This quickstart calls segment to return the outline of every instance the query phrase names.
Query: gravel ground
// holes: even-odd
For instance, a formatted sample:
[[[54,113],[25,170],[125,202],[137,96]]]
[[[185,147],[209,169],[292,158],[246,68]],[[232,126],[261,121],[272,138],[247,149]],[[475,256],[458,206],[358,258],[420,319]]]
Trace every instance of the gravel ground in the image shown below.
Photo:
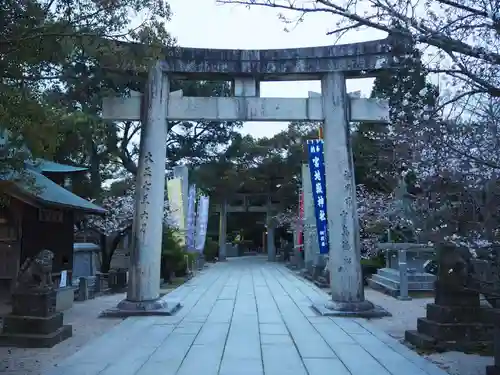
[[[91,340],[100,336],[121,322],[123,319],[98,319],[99,313],[105,309],[113,307],[126,296],[124,294],[116,294],[103,296],[83,302],[75,302],[74,306],[64,313],[64,323],[73,325],[73,336],[69,339],[49,349],[33,349],[11,348],[0,347],[0,374],[5,375],[41,375],[44,369],[53,366],[78,350],[85,344]]]
[[[432,302],[434,298],[415,298],[409,301],[400,301],[394,298],[368,288],[365,291],[366,298],[372,302],[383,307],[391,313],[392,317],[371,320],[371,323],[387,333],[397,339],[403,339],[405,330],[416,330],[417,318],[425,316],[426,312],[425,308],[427,304]],[[493,358],[491,357],[460,353],[461,352],[448,352],[424,355],[424,356],[452,375],[485,375],[485,366],[493,364]]]

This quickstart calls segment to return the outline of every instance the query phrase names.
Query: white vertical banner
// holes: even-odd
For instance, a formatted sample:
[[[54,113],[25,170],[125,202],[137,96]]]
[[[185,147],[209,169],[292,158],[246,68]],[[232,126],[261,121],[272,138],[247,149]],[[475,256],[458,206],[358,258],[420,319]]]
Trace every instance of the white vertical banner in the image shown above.
[[[187,224],[186,239],[186,243],[187,251],[195,251],[195,220],[196,198],[196,185],[192,184],[189,188],[188,198],[187,213]]]
[[[201,196],[199,200],[196,224],[195,249],[197,252],[202,253],[204,249],[206,238],[208,220],[209,208],[209,196]]]
[[[185,220],[185,214],[183,202],[182,191],[181,179],[176,178],[167,181],[168,199],[169,205],[170,211],[171,209],[172,220],[175,226],[179,232],[178,237],[180,244],[184,247],[186,238],[185,233],[186,233]]]
[[[187,228],[187,217],[188,205],[189,183],[188,179],[189,175],[188,167],[185,165],[180,165],[173,168],[173,177],[180,179],[181,188],[182,204],[182,210],[184,214],[184,220],[183,227],[185,231]]]

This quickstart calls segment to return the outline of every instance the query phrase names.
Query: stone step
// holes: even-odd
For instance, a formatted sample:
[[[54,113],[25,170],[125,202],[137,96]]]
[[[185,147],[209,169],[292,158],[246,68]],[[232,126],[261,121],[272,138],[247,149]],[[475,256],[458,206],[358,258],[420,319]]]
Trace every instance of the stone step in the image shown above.
[[[437,350],[438,348],[437,341],[433,338],[425,334],[420,333],[416,330],[406,330],[405,333],[405,340],[412,345],[419,349],[426,350]]]
[[[432,337],[417,331],[418,330],[407,330],[405,333],[405,341],[419,349],[423,350],[436,352],[453,351],[468,353],[479,353],[482,355],[493,355],[494,346],[493,341],[470,341],[462,340],[458,341],[454,340],[448,341],[443,340],[441,341],[437,340]]]
[[[408,273],[408,278],[409,282],[433,282],[436,280],[436,276],[431,274],[423,273],[415,273],[417,274]],[[377,271],[377,274],[392,280],[399,281],[399,271],[393,269],[387,268],[382,268]]]
[[[431,337],[439,341],[489,341],[493,339],[493,326],[479,323],[441,323],[424,318],[417,318],[417,328],[418,332]]]
[[[382,284],[372,278],[368,278],[367,281],[369,287],[373,289],[381,292],[388,295],[393,296],[391,297],[397,298],[400,294],[398,289],[395,289],[388,286]]]
[[[400,284],[399,280],[396,281],[385,277],[378,274],[375,274],[370,278],[380,284],[392,289],[399,290],[399,286]],[[434,291],[434,282],[412,282],[408,281],[408,291]]]
[[[468,323],[481,322],[483,314],[482,313],[483,308],[479,307],[453,306],[446,306],[438,305],[434,303],[429,303],[426,308],[426,319],[440,323],[452,323],[457,322]]]

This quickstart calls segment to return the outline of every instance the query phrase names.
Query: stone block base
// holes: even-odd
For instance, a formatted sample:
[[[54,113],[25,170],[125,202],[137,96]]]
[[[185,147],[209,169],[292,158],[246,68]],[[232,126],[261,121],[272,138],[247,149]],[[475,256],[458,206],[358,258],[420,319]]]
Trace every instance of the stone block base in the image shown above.
[[[109,309],[102,312],[99,317],[108,318],[124,318],[132,316],[170,316],[175,314],[183,306],[177,301],[170,301],[161,296],[158,299],[150,301],[135,301],[123,300],[114,308]]]
[[[481,307],[479,303],[479,294],[471,291],[451,289],[437,281],[435,303],[428,304],[426,310],[426,317],[417,319],[417,330],[405,331],[405,340],[418,348],[427,350],[444,351],[450,350],[486,354],[492,353],[494,333],[494,327],[491,321],[485,318],[495,309]]]
[[[457,351],[467,353],[479,353],[487,355],[493,355],[493,341],[469,341],[465,340],[455,341],[436,340],[435,338],[415,330],[407,330],[405,333],[405,341],[414,346],[420,349],[434,352]]]
[[[425,318],[417,318],[417,328],[418,332],[425,334],[439,341],[458,341],[466,339],[472,341],[492,341],[494,327],[492,326],[476,322],[468,323],[444,323],[438,322]]]
[[[45,290],[35,290],[17,291],[12,294],[12,315],[35,317],[47,317],[52,315],[56,312],[57,298],[56,290],[52,289]]]
[[[315,285],[322,289],[329,288],[330,286],[329,282],[324,276],[320,276],[315,280],[314,281]]]
[[[312,268],[312,276],[313,280],[317,280],[319,278],[317,277],[323,276],[324,267],[322,267],[317,265],[313,265]]]
[[[48,317],[38,317],[20,316],[11,314],[4,317],[3,322],[3,332],[1,333],[16,335],[16,334],[23,335],[47,335],[56,331],[63,326],[63,313],[57,313]]]
[[[370,302],[365,300],[366,301],[349,303],[332,301],[312,304],[312,309],[322,316],[356,317],[369,318],[376,318],[388,316],[392,315],[380,306],[375,305]]]
[[[29,334],[7,333],[0,334],[0,346],[27,348],[51,348],[57,344],[71,337],[72,335],[72,325],[64,325],[55,331],[47,334]]]

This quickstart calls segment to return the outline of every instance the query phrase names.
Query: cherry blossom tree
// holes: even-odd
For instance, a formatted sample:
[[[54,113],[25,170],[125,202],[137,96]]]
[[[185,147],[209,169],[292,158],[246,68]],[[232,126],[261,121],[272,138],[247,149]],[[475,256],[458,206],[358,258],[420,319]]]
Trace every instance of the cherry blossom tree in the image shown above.
[[[102,217],[96,216],[88,216],[85,223],[88,228],[94,229],[105,236],[112,239],[111,243],[107,245],[102,254],[102,267],[104,272],[109,270],[112,257],[121,240],[130,233],[132,229],[135,210],[135,184],[132,184],[124,191],[123,195],[115,196],[105,196],[100,204],[106,211],[106,215]],[[165,198],[164,209],[164,216],[163,220],[165,227],[172,229],[176,228],[175,224],[172,218],[172,213],[166,199]]]
[[[422,2],[415,0],[404,1],[398,0],[343,0],[339,1],[325,0],[218,0],[219,3],[269,7],[280,11],[279,17],[287,23],[299,23],[307,16],[318,14],[329,14],[335,16],[337,21],[333,30],[324,30],[327,34],[338,37],[348,32],[364,29],[373,29],[420,43],[427,48],[432,56],[430,68],[432,72],[447,74],[450,86],[460,86],[460,90],[456,90],[450,95],[455,99],[478,93],[484,93],[496,97],[500,97],[499,52],[500,13],[497,1],[476,2],[471,0],[426,0]]]

